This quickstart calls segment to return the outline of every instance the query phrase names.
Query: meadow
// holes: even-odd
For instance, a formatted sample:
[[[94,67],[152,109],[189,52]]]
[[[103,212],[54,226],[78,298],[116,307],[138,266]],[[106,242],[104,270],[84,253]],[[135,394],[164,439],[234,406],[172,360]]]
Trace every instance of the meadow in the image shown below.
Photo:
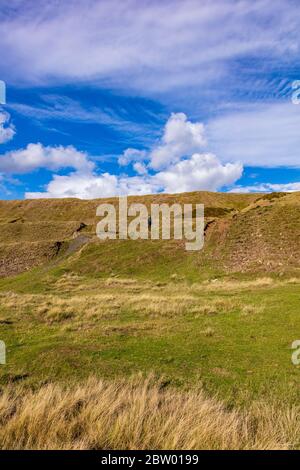
[[[7,346],[7,365],[0,368],[2,441],[4,447],[27,448],[95,448],[148,448],[152,446],[162,448],[282,448],[298,446],[299,411],[295,404],[299,403],[299,369],[291,363],[291,344],[300,328],[298,309],[300,280],[293,278],[281,280],[264,277],[246,280],[227,279],[194,283],[177,280],[175,276],[168,282],[113,278],[101,279],[87,278],[71,273],[60,274],[48,272],[43,285],[40,272],[37,292],[31,292],[25,280],[28,274],[16,278],[7,291],[7,280],[2,281],[0,318],[1,334]],[[104,427],[102,437],[95,433],[94,420],[100,428],[105,408],[105,424],[111,430],[111,420],[117,428],[109,439]],[[155,425],[160,430],[162,422],[169,423],[162,435],[154,430],[148,435],[147,429],[152,429],[153,409],[157,409]],[[104,401],[115,395],[121,411],[114,422],[114,406]],[[141,434],[132,436],[135,420],[140,420]],[[66,422],[70,429],[65,433],[56,428],[55,419],[65,429]],[[273,429],[267,440],[261,439],[268,426]],[[42,421],[46,428],[33,431],[32,427]],[[83,431],[72,442],[72,437],[78,426]],[[101,410],[94,409],[93,399],[103,404]],[[50,439],[48,429],[50,425],[55,427]],[[196,417],[199,413],[210,425]],[[158,403],[162,403],[162,409],[158,412]],[[96,414],[89,420],[93,408]],[[171,425],[173,421],[178,423],[178,428]],[[246,435],[240,440],[240,431]]]
[[[13,248],[18,243],[24,259],[32,261],[29,244],[35,245],[32,212],[26,213],[27,223],[4,221],[5,229],[24,238],[23,244],[11,240],[1,245],[5,253],[15,253],[11,260],[12,273],[0,278],[0,330],[7,347],[7,363],[0,366],[0,447],[20,449],[76,448],[81,449],[271,449],[300,448],[299,367],[291,364],[292,343],[299,338],[300,327],[299,306],[300,277],[297,265],[298,253],[286,255],[287,251],[297,249],[297,205],[280,206],[276,198],[273,206],[263,198],[263,204],[236,212],[218,210],[215,229],[206,234],[205,251],[196,255],[186,253],[179,242],[125,241],[98,242],[91,237],[88,243],[74,247],[74,235],[61,242],[63,248],[55,256],[15,274],[19,251]],[[286,226],[284,234],[291,241],[280,248],[279,231],[284,230]],[[250,233],[260,229],[254,252]],[[278,265],[258,262],[267,251],[269,260]],[[52,229],[43,222],[41,232],[48,236]],[[286,219],[279,219],[283,212],[291,219],[288,227]],[[88,225],[83,231],[88,238],[92,235]],[[72,231],[79,225],[72,222]],[[237,270],[238,260],[243,269]]]

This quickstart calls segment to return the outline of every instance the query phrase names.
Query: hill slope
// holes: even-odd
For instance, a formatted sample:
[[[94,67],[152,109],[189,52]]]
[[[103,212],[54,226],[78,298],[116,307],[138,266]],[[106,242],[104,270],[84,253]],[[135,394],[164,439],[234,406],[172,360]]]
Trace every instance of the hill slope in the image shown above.
[[[128,198],[128,202],[144,202],[148,207],[151,202],[160,203],[203,203],[205,207],[206,229],[204,249],[198,252],[186,252],[182,241],[116,240],[101,242],[95,235],[95,228],[97,223],[96,208],[100,203],[107,202],[117,204],[117,198],[92,200],[63,199],[53,200],[0,201],[0,277],[21,273],[39,265],[55,264],[78,273],[105,276],[113,274],[160,278],[176,275],[194,279],[235,272],[268,272],[281,273],[298,271],[300,264],[300,193],[277,193],[266,195],[195,192],[176,195],[158,195]]]
[[[299,228],[300,194],[246,195],[202,193],[131,198],[136,201],[201,202],[205,204],[206,227],[204,250],[197,252],[186,252],[182,241],[114,240],[101,242],[95,235],[96,207],[101,201],[59,200],[9,201],[0,203],[0,256],[1,264],[0,295],[0,320],[1,340],[5,342],[7,363],[0,368],[0,387],[4,397],[3,434],[9,447],[17,442],[25,448],[47,445],[67,447],[69,434],[60,432],[71,422],[76,425],[76,436],[84,435],[85,443],[95,449],[94,430],[94,421],[86,417],[87,406],[96,411],[92,397],[98,396],[98,388],[85,388],[90,376],[96,377],[96,384],[114,382],[123,397],[135,374],[152,375],[163,394],[176,386],[176,404],[184,392],[201,386],[207,395],[218,397],[217,414],[210,418],[215,427],[200,426],[213,436],[214,448],[218,444],[210,429],[219,429],[221,410],[219,403],[236,416],[240,416],[240,410],[256,410],[249,428],[245,427],[246,435],[256,442],[256,429],[262,429],[262,437],[257,437],[257,446],[265,449],[268,429],[275,429],[276,440],[269,446],[299,448],[298,428],[299,416],[299,368],[292,363],[292,347],[300,329],[299,306]],[[48,417],[49,401],[45,389],[54,397],[56,389],[59,405],[49,404],[57,413],[58,425],[51,419],[53,434],[58,441],[50,441],[48,434],[43,434],[45,418],[38,410],[44,410]],[[201,404],[197,395],[195,410],[189,411],[183,429],[195,422],[199,425],[197,410]],[[149,386],[149,416],[153,417],[153,397],[157,397],[160,413],[162,398]],[[29,407],[28,423],[31,428],[34,421],[36,434],[28,433],[22,418]],[[262,414],[257,402],[267,403],[271,413]],[[76,403],[60,400],[65,389],[68,397],[76,396]],[[81,411],[87,427],[78,435]],[[83,390],[84,407],[78,407],[78,390]],[[136,404],[126,395],[126,403],[133,404],[132,410],[136,415]],[[79,413],[77,423],[69,418],[74,410]],[[37,415],[32,412],[32,399],[38,404]],[[133,423],[130,413],[123,423]],[[109,448],[120,445],[112,439]],[[136,396],[147,396],[138,388]],[[240,446],[241,441],[240,437],[232,447]],[[222,449],[227,446],[222,433]],[[100,393],[98,402],[106,404]],[[125,411],[122,405],[120,412],[123,420]],[[237,420],[239,431],[244,421]],[[113,418],[119,423],[119,416],[113,413]],[[178,416],[171,413],[175,422]]]

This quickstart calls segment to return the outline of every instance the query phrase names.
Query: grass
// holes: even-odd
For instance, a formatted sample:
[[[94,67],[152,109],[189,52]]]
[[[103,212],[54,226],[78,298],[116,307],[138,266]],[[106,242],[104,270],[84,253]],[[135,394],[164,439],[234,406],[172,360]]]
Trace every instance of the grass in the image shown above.
[[[7,290],[7,283],[2,284],[0,296],[1,305],[0,310],[1,338],[7,343],[8,364],[0,368],[0,383],[6,384],[21,376],[26,384],[37,386],[46,380],[65,382],[85,379],[87,375],[94,375],[110,379],[120,378],[139,372],[163,375],[178,387],[197,386],[200,381],[209,393],[217,394],[228,403],[245,404],[248,400],[273,397],[290,404],[299,399],[298,370],[291,362],[291,345],[300,329],[299,310],[299,282],[297,278],[278,280],[267,277],[242,281],[230,279],[217,280],[213,282],[193,283],[180,280],[164,282],[114,277],[103,279],[83,277],[76,274],[66,273],[59,276],[40,278],[39,289],[30,291],[26,283],[22,290],[19,279],[18,289]]]
[[[105,381],[91,378],[83,384],[70,386],[47,384],[34,391],[19,387],[10,387],[5,389],[0,396],[0,444],[2,449],[162,449],[292,449],[298,446],[300,429],[299,408],[294,406],[284,410],[261,403],[252,404],[248,410],[231,410],[218,400],[210,397],[200,388],[190,391],[180,392],[169,387],[150,376],[147,380],[141,377],[125,381]]]
[[[299,409],[295,405],[300,399],[299,368],[291,364],[291,343],[299,337],[300,327],[299,306],[299,194],[267,197],[202,193],[202,200],[210,210],[207,214],[215,218],[206,234],[205,249],[198,253],[187,253],[181,241],[98,241],[93,239],[97,201],[0,201],[0,224],[3,228],[0,244],[0,274],[7,276],[0,279],[0,338],[7,344],[7,365],[0,365],[0,448],[77,448],[126,449],[135,448],[208,449],[299,448]],[[74,248],[74,236],[83,223],[90,242]],[[181,195],[181,202],[199,202],[199,193]],[[156,195],[156,202],[174,202],[175,195]],[[150,204],[150,196],[138,201]]]

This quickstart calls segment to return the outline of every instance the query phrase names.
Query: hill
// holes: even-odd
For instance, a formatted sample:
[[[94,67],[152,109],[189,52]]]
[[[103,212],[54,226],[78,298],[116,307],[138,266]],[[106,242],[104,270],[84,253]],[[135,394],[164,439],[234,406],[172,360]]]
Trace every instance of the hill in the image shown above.
[[[206,225],[204,250],[192,253],[186,252],[181,241],[159,241],[143,240],[108,241],[102,242],[94,235],[97,221],[96,208],[100,203],[107,202],[117,205],[117,198],[92,200],[64,199],[55,199],[12,201],[0,201],[0,276],[12,275],[27,271],[36,266],[56,264],[80,274],[88,274],[99,276],[108,276],[112,273],[122,275],[134,275],[138,277],[168,278],[174,274],[192,279],[202,279],[221,274],[266,272],[280,274],[298,272],[300,265],[300,193],[275,193],[266,195],[196,192],[176,195],[158,195],[128,198],[128,202],[157,203],[203,203],[205,207],[205,217]]]
[[[257,195],[197,193],[129,198],[129,202],[205,203],[205,241],[203,251],[187,252],[182,241],[120,240],[101,241],[95,236],[97,206],[103,202],[117,203],[117,199],[83,201],[74,199],[10,201],[0,201],[0,338],[6,345],[6,364],[0,366],[0,412],[2,448],[154,448],[299,448],[299,373],[299,367],[291,362],[291,346],[300,332],[299,307],[299,275],[300,193]]]

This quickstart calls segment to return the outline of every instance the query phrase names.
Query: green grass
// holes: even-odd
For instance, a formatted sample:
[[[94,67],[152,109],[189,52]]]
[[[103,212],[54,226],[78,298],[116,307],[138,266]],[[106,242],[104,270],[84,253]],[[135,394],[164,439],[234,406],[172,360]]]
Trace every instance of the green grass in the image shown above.
[[[0,367],[0,383],[21,380],[26,384],[38,385],[42,382],[84,380],[90,375],[111,378],[152,371],[179,387],[192,387],[200,382],[211,394],[216,392],[231,403],[245,403],[259,397],[293,403],[299,400],[299,369],[291,364],[291,343],[300,337],[299,254],[299,193],[281,196],[233,195],[206,193],[180,194],[181,202],[204,202],[209,210],[207,214],[218,219],[211,227],[206,237],[204,250],[194,253],[185,252],[184,243],[172,241],[92,241],[68,256],[62,249],[57,256],[44,257],[42,266],[31,269],[36,260],[26,261],[40,233],[45,243],[62,240],[66,249],[72,241],[71,235],[81,221],[87,223],[89,235],[95,234],[95,210],[100,201],[13,201],[0,203],[0,219],[5,228],[1,248],[9,261],[24,261],[21,267],[29,270],[18,276],[0,278],[0,338],[7,343],[7,365]],[[156,195],[156,199],[163,197],[164,201],[175,202],[176,195]],[[149,204],[153,198],[146,196],[143,201]],[[287,280],[294,276],[298,279],[292,284]],[[11,219],[19,217],[22,221],[12,223]],[[268,277],[268,282],[259,281],[260,277]]]
[[[0,382],[5,383],[25,375],[24,383],[39,384],[45,381],[83,379],[92,374],[102,377],[112,377],[127,376],[139,371],[146,373],[152,371],[178,386],[189,387],[202,382],[205,388],[211,392],[216,392],[229,401],[246,403],[250,399],[261,397],[273,397],[290,402],[300,399],[298,385],[300,370],[291,363],[291,343],[300,336],[299,298],[299,285],[276,281],[270,282],[270,286],[257,285],[245,282],[245,287],[223,283],[222,287],[214,289],[213,284],[178,282],[159,283],[139,281],[133,284],[112,279],[108,283],[104,279],[84,278],[70,278],[72,286],[54,284],[62,278],[62,271],[56,270],[41,277],[41,272],[30,273],[31,286],[25,274],[10,281],[10,290],[7,280],[1,282],[0,288],[2,293],[13,290],[20,293],[13,303],[7,304],[8,294],[1,298],[0,319],[9,320],[11,324],[1,324],[1,338],[7,343],[7,365],[0,368]],[[74,304],[75,317],[49,322],[38,309],[41,302],[59,297]],[[136,309],[134,303],[145,295],[168,299],[175,312],[164,312],[165,304],[152,315],[149,302],[141,300]],[[93,300],[97,311],[90,319],[81,304],[76,307],[79,298],[83,295]],[[99,294],[113,296],[120,305],[107,308],[106,301],[98,298]],[[176,313],[179,296],[183,297],[182,308]],[[192,305],[186,304],[184,298],[191,298]],[[220,305],[213,309],[214,301]]]

